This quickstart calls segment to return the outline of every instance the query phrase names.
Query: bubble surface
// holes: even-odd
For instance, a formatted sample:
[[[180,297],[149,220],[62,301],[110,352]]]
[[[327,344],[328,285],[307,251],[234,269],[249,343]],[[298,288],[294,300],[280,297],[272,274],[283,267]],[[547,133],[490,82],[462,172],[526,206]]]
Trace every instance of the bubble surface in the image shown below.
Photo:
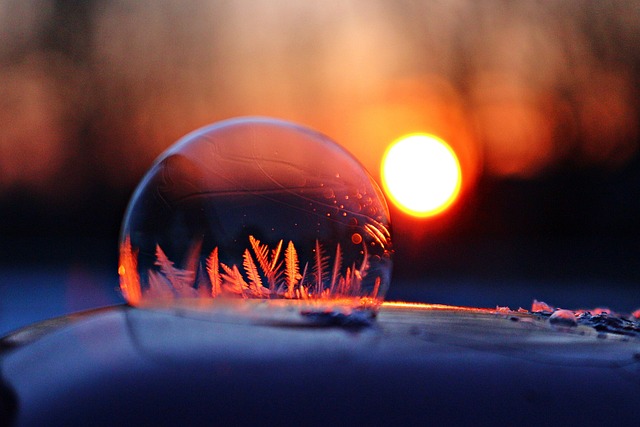
[[[291,123],[263,118],[245,118],[225,121],[203,128],[185,136],[161,155],[141,181],[128,206],[121,233],[119,271],[121,290],[129,303],[138,306],[196,302],[200,305],[228,299],[298,300],[310,305],[375,308],[381,303],[389,285],[392,266],[392,248],[387,204],[375,181],[349,153],[322,134]]]

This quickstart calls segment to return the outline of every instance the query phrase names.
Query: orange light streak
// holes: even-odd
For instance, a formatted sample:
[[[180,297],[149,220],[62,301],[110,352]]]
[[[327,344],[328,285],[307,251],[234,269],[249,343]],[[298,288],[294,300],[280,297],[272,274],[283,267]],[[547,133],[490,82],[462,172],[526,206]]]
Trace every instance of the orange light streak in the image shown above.
[[[467,307],[459,306],[452,306],[441,304],[433,304],[412,302],[392,301],[382,302],[382,308],[401,309],[407,309],[419,311],[426,310],[453,311],[495,313],[496,309]]]
[[[139,305],[141,298],[140,278],[137,269],[137,252],[133,252],[131,245],[130,238],[128,235],[121,246],[118,273],[120,277],[120,286],[124,296],[129,303],[133,305]]]

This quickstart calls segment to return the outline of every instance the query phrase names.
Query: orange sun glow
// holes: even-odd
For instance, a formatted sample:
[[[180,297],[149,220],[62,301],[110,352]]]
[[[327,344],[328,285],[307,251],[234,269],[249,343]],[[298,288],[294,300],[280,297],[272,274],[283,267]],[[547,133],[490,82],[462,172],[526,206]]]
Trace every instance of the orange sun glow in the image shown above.
[[[461,171],[460,164],[452,148],[444,141],[434,136],[425,134],[413,134],[404,136],[397,140],[388,147],[383,157],[381,165],[381,178],[385,192],[395,205],[408,214],[418,217],[428,217],[436,215],[447,209],[455,200],[460,190],[461,184]]]

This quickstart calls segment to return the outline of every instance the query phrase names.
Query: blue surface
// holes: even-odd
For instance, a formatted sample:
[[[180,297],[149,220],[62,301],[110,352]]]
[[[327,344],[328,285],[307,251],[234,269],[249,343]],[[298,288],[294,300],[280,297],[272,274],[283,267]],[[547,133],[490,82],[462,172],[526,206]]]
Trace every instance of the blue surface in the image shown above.
[[[91,271],[82,268],[52,269],[6,269],[0,270],[0,336],[35,322],[83,310],[117,304],[125,301],[119,291],[117,273],[112,273]]]
[[[29,338],[29,332],[43,332],[38,327],[11,338],[1,354],[3,380],[18,404],[8,406],[7,417],[24,426],[59,425],[317,425],[326,426],[349,425],[635,425],[640,414],[640,340],[612,334],[603,335],[590,328],[558,329],[536,316],[516,312],[508,316],[477,310],[396,308],[383,306],[375,326],[357,329],[304,325],[301,321],[271,322],[240,314],[135,309],[121,306],[75,317],[69,324],[56,324],[45,334]],[[295,311],[283,310],[284,318],[295,318]]]

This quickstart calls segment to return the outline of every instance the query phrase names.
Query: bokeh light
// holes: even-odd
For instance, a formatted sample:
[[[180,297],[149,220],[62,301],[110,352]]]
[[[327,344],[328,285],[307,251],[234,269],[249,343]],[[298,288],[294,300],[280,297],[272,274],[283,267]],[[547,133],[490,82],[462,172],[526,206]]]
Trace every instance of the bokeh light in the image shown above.
[[[413,134],[402,137],[389,146],[382,160],[381,169],[381,177],[384,189],[388,196],[400,209],[409,214],[418,217],[428,217],[436,215],[444,211],[454,202],[460,191],[462,178],[460,164],[452,148],[444,141],[432,135],[424,134]]]

